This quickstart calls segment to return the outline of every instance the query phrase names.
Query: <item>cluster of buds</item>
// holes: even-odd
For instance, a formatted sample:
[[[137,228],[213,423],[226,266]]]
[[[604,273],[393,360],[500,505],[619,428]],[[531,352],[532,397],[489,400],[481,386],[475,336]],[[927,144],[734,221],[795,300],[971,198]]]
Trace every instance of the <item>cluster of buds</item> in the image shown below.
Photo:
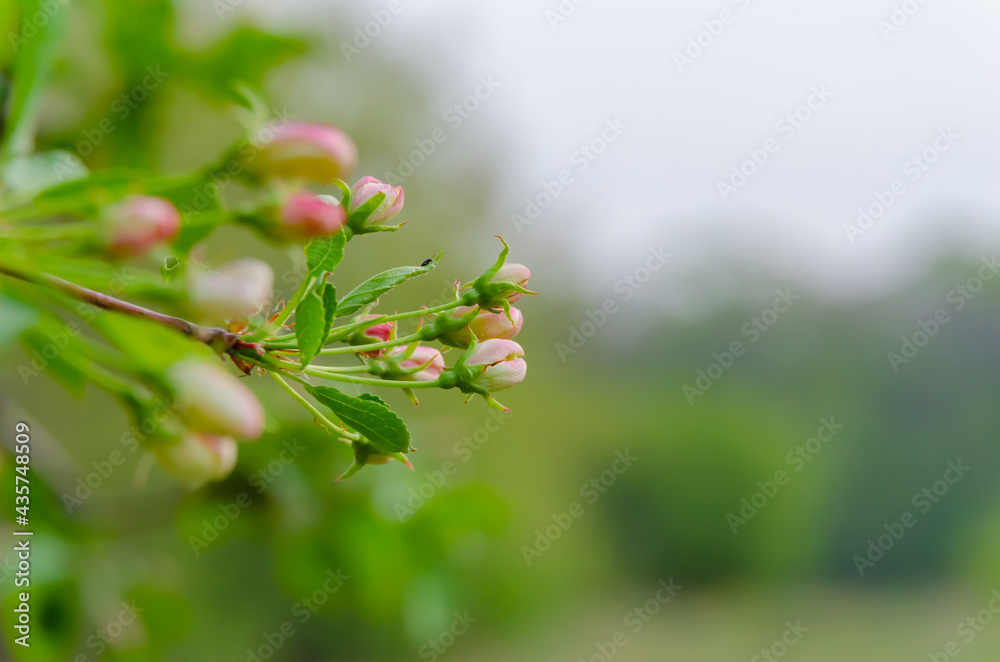
[[[300,242],[334,234],[348,228],[352,232],[360,233],[392,228],[384,225],[401,211],[404,201],[403,189],[385,184],[371,176],[363,177],[350,187],[342,180],[355,170],[358,159],[358,148],[346,133],[334,126],[313,123],[291,122],[275,129],[272,138],[244,157],[246,170],[255,179],[275,180],[281,182],[280,200],[276,203],[269,203],[250,213],[241,213],[239,220],[257,229],[272,240]],[[307,182],[318,184],[334,184],[341,190],[343,201],[329,195],[318,194],[304,187]]]
[[[290,122],[274,130],[272,138],[244,157],[245,172],[255,181],[274,180],[279,199],[249,213],[241,212],[235,217],[274,241],[303,243],[344,232],[350,235],[398,228],[387,224],[401,211],[405,200],[402,188],[389,186],[368,175],[349,187],[343,180],[356,168],[358,157],[357,145],[340,129],[330,125]],[[263,413],[252,393],[220,369],[193,362],[181,362],[171,372],[181,415],[188,429],[176,442],[156,450],[162,465],[192,485],[227,476],[236,462],[236,440],[258,437],[263,424]],[[273,295],[274,273],[266,263],[245,257],[214,270],[190,269],[186,277],[187,298],[192,310],[203,319],[230,320],[231,329],[267,309]],[[375,315],[361,317],[362,327],[346,341],[359,347],[359,355],[370,360],[384,359],[401,371],[401,379],[422,380],[437,378],[445,366],[440,352],[426,348],[411,349],[404,358],[397,347],[387,358],[385,349],[361,350],[364,345],[392,342],[397,336],[394,322],[363,325]],[[316,184],[334,183],[341,190],[341,199],[305,188],[308,182]],[[384,456],[364,451],[367,463],[376,463]],[[426,356],[432,350],[437,357]]]
[[[262,434],[264,425],[264,410],[255,395],[241,382],[221,367],[198,359],[184,359],[171,365],[166,377],[173,395],[177,415],[183,427],[183,432],[168,443],[158,444],[155,450],[158,459],[164,467],[194,489],[209,481],[221,480],[230,474],[237,461],[237,441],[248,441],[256,439]]]
[[[523,323],[523,313],[511,304],[519,300],[523,294],[535,294],[526,288],[531,275],[529,269],[522,265],[503,261],[509,249],[504,241],[504,249],[496,263],[475,281],[464,288],[459,300],[467,304],[458,308],[445,320],[438,320],[440,329],[438,339],[445,344],[466,349],[453,368],[442,379],[443,388],[457,387],[471,397],[476,394],[483,395],[491,405],[506,409],[494,400],[490,394],[519,384],[526,375],[526,364],[522,347],[512,340],[521,330]]]
[[[509,306],[509,312],[493,312],[489,310],[471,306],[460,306],[450,313],[449,317],[454,320],[466,320],[471,311],[477,311],[474,317],[465,325],[444,333],[440,338],[441,342],[452,347],[467,348],[474,338],[481,340],[494,339],[512,339],[520,332],[523,322],[523,316],[520,310],[513,306]]]
[[[506,246],[497,263],[482,277],[464,288],[456,287],[456,301],[441,307],[448,309],[435,314],[412,335],[398,338],[395,323],[379,315],[367,314],[357,317],[353,324],[360,328],[347,338],[372,375],[399,382],[422,382],[421,387],[438,386],[444,389],[457,388],[471,396],[480,395],[493,405],[506,410],[490,394],[516,385],[525,379],[526,364],[522,347],[512,340],[523,327],[523,312],[510,304],[531,291],[525,288],[530,278],[530,271],[522,265],[503,262],[507,250]],[[422,342],[439,341],[445,350],[459,348],[466,350],[450,369],[447,365],[446,354]],[[411,390],[406,390],[412,401],[417,401]],[[374,348],[364,352],[365,345]]]
[[[455,300],[426,312],[423,309],[395,316],[376,315],[370,311],[377,301],[377,294],[354,306],[358,312],[347,326],[332,327],[342,304],[326,281],[326,272],[311,273],[286,307],[269,315],[275,280],[269,264],[245,256],[213,269],[189,263],[181,271],[189,309],[201,319],[228,323],[229,335],[260,349],[256,355],[232,356],[244,373],[251,374],[251,366],[292,377],[310,389],[312,377],[379,386],[394,386],[403,390],[416,403],[415,389],[453,387],[472,397],[479,394],[493,406],[506,409],[490,394],[514,386],[524,380],[526,365],[522,347],[513,340],[523,327],[523,314],[514,304],[524,294],[531,274],[525,266],[505,262],[507,244],[496,263],[476,280],[461,287],[456,283]],[[319,254],[337,244],[341,253],[346,241],[359,234],[397,230],[401,226],[389,224],[403,210],[405,192],[368,175],[349,185],[343,180],[351,175],[358,162],[358,147],[339,127],[294,121],[275,128],[271,138],[247,153],[240,152],[247,182],[271,184],[260,189],[268,193],[259,207],[232,212],[233,220],[253,228],[270,240],[308,244],[318,241]],[[153,449],[163,466],[192,486],[221,479],[234,469],[238,453],[237,441],[257,438],[263,432],[264,410],[247,387],[219,366],[187,358],[173,364],[166,376],[169,389],[177,404],[177,430]],[[160,242],[171,242],[181,230],[181,216],[168,200],[148,196],[130,196],[108,207],[103,214],[104,242],[109,252],[126,258],[147,253]],[[393,459],[409,464],[399,447],[390,452],[359,432],[342,428],[319,415],[325,427],[338,430],[355,451],[355,465],[376,464]],[[344,342],[363,365],[356,367],[308,366],[317,355],[346,352],[342,350],[320,351],[329,342]],[[396,319],[420,318],[415,334],[401,335]],[[333,183],[341,195],[334,197],[308,187]],[[288,352],[298,352],[299,364],[290,364]],[[217,351],[231,351],[232,345],[216,346]],[[434,260],[425,261],[421,268],[432,269]],[[283,328],[294,328],[294,333],[278,335]],[[343,244],[330,240],[343,234]],[[299,374],[287,371],[293,365]]]
[[[519,384],[525,377],[527,367],[522,347],[513,340],[523,327],[523,314],[514,304],[526,293],[531,273],[525,266],[504,261],[509,249],[504,241],[504,248],[495,264],[472,283],[456,285],[454,301],[431,310],[388,316],[370,313],[377,297],[372,297],[347,326],[331,329],[332,318],[326,320],[323,334],[306,359],[298,326],[318,323],[329,305],[336,314],[342,304],[326,300],[326,282],[306,279],[289,308],[276,316],[273,328],[280,328],[294,307],[295,333],[275,339],[274,351],[299,351],[301,378],[316,377],[368,385],[395,385],[416,404],[415,388],[459,389],[470,398],[479,395],[494,407],[506,410],[491,394]],[[344,133],[332,127],[296,124],[278,134],[262,149],[254,168],[255,176],[300,181],[334,177],[342,199],[298,188],[286,189],[280,206],[252,217],[252,224],[272,239],[306,242],[344,232],[346,241],[354,235],[400,228],[387,224],[403,209],[404,191],[365,176],[349,187],[338,178],[354,169],[358,151]],[[159,451],[161,463],[191,483],[217,479],[231,472],[237,454],[235,438],[252,438],[260,433],[264,415],[250,392],[226,384],[225,373],[205,371],[204,364],[180,364],[172,374],[176,382],[189,385],[178,390],[180,411],[189,431],[178,442]],[[188,272],[189,303],[202,316],[219,319],[246,319],[264,310],[272,296],[274,277],[269,266],[245,257],[213,271]],[[390,452],[356,432],[345,430],[319,415],[325,428],[339,431],[354,450],[355,462],[345,476],[351,475],[363,466],[397,460],[409,465],[403,450]],[[346,343],[362,364],[359,368],[306,366],[330,340]],[[401,336],[396,320],[408,317],[422,318],[415,334]],[[282,370],[290,364],[283,356],[264,368]],[[255,337],[267,351],[271,330]],[[449,368],[448,350],[462,350]],[[313,312],[304,314],[299,308],[308,298]],[[432,259],[420,267],[434,268]],[[441,349],[429,345],[439,341]]]
[[[251,226],[271,240],[302,243],[343,232],[358,233],[398,229],[386,224],[401,211],[404,201],[403,188],[390,186],[371,176],[363,177],[350,187],[340,178],[349,176],[357,165],[358,149],[350,137],[336,126],[315,123],[289,122],[276,129],[270,139],[248,154],[243,155],[245,170],[252,178],[271,180],[278,184],[280,201],[268,203],[256,210],[237,213],[236,220]],[[189,278],[189,297],[193,310],[207,319],[245,318],[259,312],[272,296],[273,276],[268,266],[255,260],[239,260],[210,274],[199,273]],[[334,183],[341,190],[343,200],[305,188],[305,182],[321,184]]]

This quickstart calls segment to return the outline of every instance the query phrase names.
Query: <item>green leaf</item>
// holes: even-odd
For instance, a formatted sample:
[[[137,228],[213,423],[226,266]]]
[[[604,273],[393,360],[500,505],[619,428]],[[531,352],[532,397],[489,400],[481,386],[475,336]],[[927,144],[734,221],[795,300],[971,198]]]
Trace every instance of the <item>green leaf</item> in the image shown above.
[[[387,408],[389,408],[388,404],[380,397],[374,394],[365,392],[360,394],[357,396],[359,399],[366,400],[373,402],[378,403]]]
[[[19,336],[22,332],[35,325],[38,321],[39,316],[36,310],[16,300],[0,295],[0,350],[2,350]]]
[[[335,234],[314,239],[305,246],[305,252],[309,276],[318,277],[324,272],[332,272],[340,263],[344,256],[344,250],[346,243],[346,233],[342,231]]]
[[[205,178],[197,182],[186,181],[172,189],[162,191],[160,195],[174,203],[181,215],[181,229],[172,243],[173,248],[181,255],[185,255],[197,244],[208,237],[215,229],[225,222],[228,216],[220,207],[219,197],[220,187],[214,184],[210,178]]]
[[[260,90],[256,89],[242,81],[233,81],[231,85],[232,95],[239,105],[237,118],[243,125],[248,136],[256,136],[266,127],[271,118],[271,110]]]
[[[100,311],[93,317],[92,325],[126,356],[131,364],[138,370],[152,377],[156,377],[163,374],[169,365],[189,355],[194,355],[210,359],[215,356],[212,350],[205,345],[186,336],[181,332],[148,319],[129,316],[110,311]]]
[[[355,210],[349,213],[348,222],[353,228],[364,223],[382,203],[386,199],[386,195],[380,192],[376,194]]]
[[[26,331],[21,337],[22,345],[32,357],[32,361],[18,366],[18,375],[24,384],[41,373],[46,373],[74,395],[82,395],[88,378],[80,369],[75,361],[88,360],[80,355],[78,344],[69,340],[69,334],[74,331],[79,334],[79,329],[64,323],[56,318],[46,318],[41,324]]]
[[[300,363],[304,369],[315,357],[323,346],[326,336],[324,332],[325,320],[326,319],[324,301],[319,292],[320,288],[314,286],[301,300],[295,311],[295,332],[298,342]]]
[[[300,353],[300,363],[304,369],[316,356],[325,344],[334,320],[337,306],[336,295],[336,289],[331,283],[319,283],[310,290],[298,305],[295,312],[295,327]]]
[[[332,387],[318,386],[305,386],[306,390],[318,401],[333,411],[345,424],[362,434],[375,450],[381,454],[404,452],[409,449],[410,434],[402,419],[380,400],[374,400],[369,397],[355,397],[347,395]]]
[[[139,83],[147,73],[147,67],[160,67],[167,72],[175,72],[178,67],[179,48],[175,39],[177,27],[173,3],[168,0],[144,0],[137,2],[103,2],[102,41],[112,68],[121,76],[124,87]]]
[[[404,281],[428,272],[436,267],[441,254],[426,265],[394,268],[376,275],[361,284],[349,293],[338,303],[337,317],[350,315],[361,309]]]
[[[16,659],[20,662],[40,662],[48,660],[73,660],[77,641],[77,633],[90,624],[80,604],[85,604],[80,587],[81,580],[73,576],[55,581],[48,578],[44,581],[31,581],[30,609],[37,614],[54,614],[53,618],[33,619],[31,626],[30,648],[15,643],[20,634],[11,627],[5,627],[3,636],[7,650],[17,652],[4,659]],[[52,564],[69,564],[71,559],[78,558],[78,543],[40,530],[33,538],[31,545],[39,556],[43,552]],[[5,613],[13,613],[16,595],[11,591],[4,596],[3,608]],[[31,481],[37,480],[37,472],[32,472]],[[36,493],[32,484],[32,497]],[[36,502],[32,499],[33,508]]]
[[[58,213],[85,206],[95,206],[116,200],[128,194],[135,186],[133,182],[143,180],[143,174],[136,171],[119,169],[94,172],[85,178],[66,180],[39,193],[34,200],[47,213]]]
[[[226,92],[234,79],[246,82],[249,86],[262,87],[266,76],[279,65],[309,50],[309,43],[302,38],[271,34],[266,31],[247,26],[237,27],[207,51],[195,56],[190,71],[184,73],[194,78],[207,94],[218,97]],[[222,20],[234,20],[236,4],[216,3],[216,7]],[[123,7],[131,7],[130,2]]]
[[[9,35],[12,49],[16,52],[12,75],[13,85],[5,131],[0,147],[4,160],[15,156],[29,154],[33,148],[36,121],[43,94],[43,86],[49,75],[68,12],[64,6],[56,5],[55,11],[45,11],[50,6],[40,0],[20,0],[21,20],[17,32]],[[41,24],[36,23],[35,15],[47,16],[48,20]],[[28,27],[32,28],[32,35],[28,35]]]
[[[323,335],[324,339],[328,336],[333,322],[336,317],[337,302],[336,295],[336,289],[334,285],[330,283],[324,283],[322,295],[324,307],[324,331]]]
[[[37,193],[30,207],[19,206],[4,216],[10,220],[68,213],[83,215],[97,212],[100,207],[133,193],[143,193],[151,195],[164,195],[172,191],[193,190],[204,178],[150,175],[139,171],[122,169],[95,172],[78,179],[66,180]]]

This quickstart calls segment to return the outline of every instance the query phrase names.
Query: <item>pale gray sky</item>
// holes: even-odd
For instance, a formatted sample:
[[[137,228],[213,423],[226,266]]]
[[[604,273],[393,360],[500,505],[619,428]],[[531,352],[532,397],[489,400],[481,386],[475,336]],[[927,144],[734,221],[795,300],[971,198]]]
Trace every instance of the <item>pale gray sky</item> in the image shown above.
[[[553,241],[570,236],[566,250],[586,267],[588,283],[599,291],[642,262],[650,245],[664,244],[673,255],[675,273],[712,272],[736,259],[831,294],[876,292],[903,284],[936,254],[960,246],[974,257],[993,253],[1000,241],[1000,79],[1000,5],[990,1],[844,0],[810,3],[773,0],[656,1],[564,0],[399,0],[399,9],[356,58],[376,51],[432,73],[438,84],[435,100],[442,110],[472,91],[481,75],[502,83],[452,135],[442,158],[456,158],[502,137],[511,166],[499,185],[490,228],[513,239],[538,260],[552,250]],[[327,3],[305,0],[276,3],[247,0],[240,9],[266,15],[268,22],[303,20],[364,27],[389,1]],[[573,182],[520,234],[512,218],[567,168]],[[851,243],[842,226],[857,221],[857,207],[877,204],[876,191],[889,190],[897,179],[902,187],[884,215]],[[599,135],[607,119],[619,118],[628,126],[585,171],[573,152]],[[748,152],[774,151],[745,184],[724,199],[718,188],[748,156]],[[691,38],[704,44],[678,66]],[[798,111],[805,121],[778,125],[784,115]],[[933,165],[910,162],[924,152]],[[887,32],[895,10],[899,30]],[[934,141],[950,127],[952,139]]]

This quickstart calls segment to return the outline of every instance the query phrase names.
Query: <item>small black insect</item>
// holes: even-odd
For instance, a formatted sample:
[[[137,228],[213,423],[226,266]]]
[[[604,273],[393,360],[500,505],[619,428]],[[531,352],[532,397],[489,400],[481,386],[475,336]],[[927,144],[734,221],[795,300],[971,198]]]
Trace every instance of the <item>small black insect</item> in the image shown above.
[[[433,260],[430,258],[429,258],[422,262],[423,263],[419,266],[426,266],[432,262]]]

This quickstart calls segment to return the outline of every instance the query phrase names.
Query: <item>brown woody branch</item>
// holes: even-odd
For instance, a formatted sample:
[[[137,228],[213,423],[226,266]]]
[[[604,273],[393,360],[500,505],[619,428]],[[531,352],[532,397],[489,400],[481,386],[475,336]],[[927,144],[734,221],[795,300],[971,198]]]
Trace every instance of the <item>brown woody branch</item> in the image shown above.
[[[145,318],[170,327],[221,352],[230,353],[248,349],[256,353],[262,353],[262,349],[258,344],[242,340],[239,335],[221,328],[202,326],[180,318],[163,314],[84,287],[51,275],[42,273],[34,274],[25,273],[0,264],[0,273],[34,284],[51,288],[101,309],[113,311],[132,316]]]

